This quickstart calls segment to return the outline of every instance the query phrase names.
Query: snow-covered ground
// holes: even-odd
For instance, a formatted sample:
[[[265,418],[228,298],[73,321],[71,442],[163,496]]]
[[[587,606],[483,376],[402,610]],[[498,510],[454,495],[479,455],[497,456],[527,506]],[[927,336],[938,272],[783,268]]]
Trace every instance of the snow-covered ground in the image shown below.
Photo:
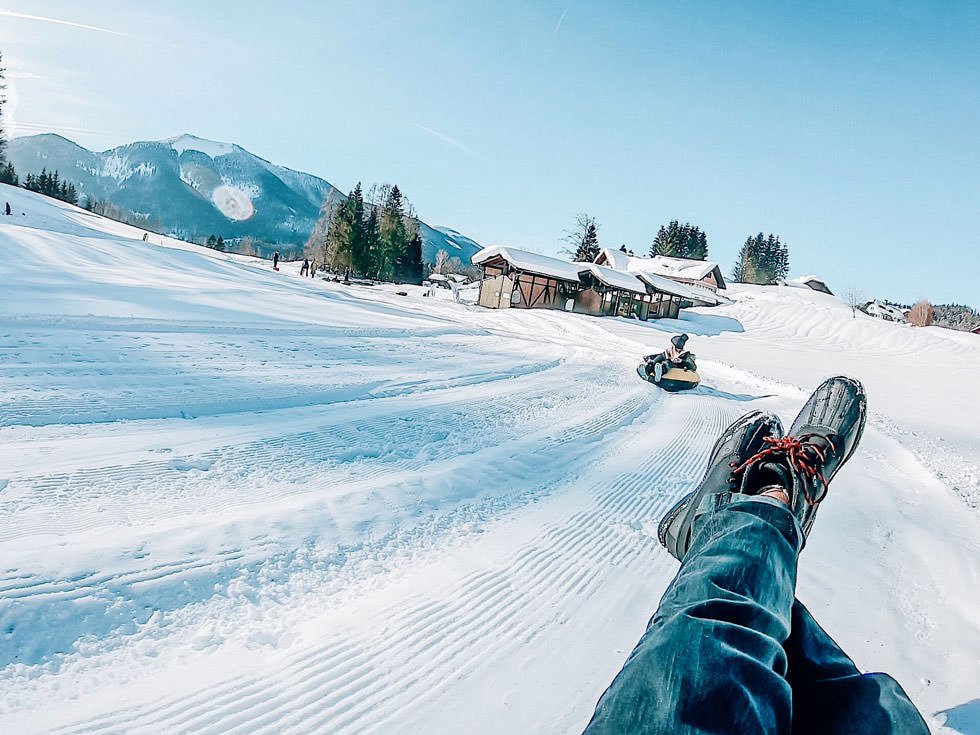
[[[835,482],[801,560],[800,597],[863,669],[894,673],[939,732],[980,733],[980,429],[980,337],[931,328],[920,330],[858,317],[834,297],[799,289],[735,288],[736,304],[649,323],[544,312],[486,310],[416,289],[352,286],[301,278],[294,262],[273,273],[268,262],[210,251],[143,232],[8,186],[0,190],[16,214],[0,218],[0,657],[0,733],[576,733],[640,634],[677,566],[656,541],[656,523],[671,502],[698,482],[708,448],[726,424],[752,407],[775,410],[789,423],[812,387],[827,375],[844,372],[866,381],[873,415],[860,450]],[[688,331],[705,383],[691,394],[670,395],[636,379],[634,365],[676,331]]]

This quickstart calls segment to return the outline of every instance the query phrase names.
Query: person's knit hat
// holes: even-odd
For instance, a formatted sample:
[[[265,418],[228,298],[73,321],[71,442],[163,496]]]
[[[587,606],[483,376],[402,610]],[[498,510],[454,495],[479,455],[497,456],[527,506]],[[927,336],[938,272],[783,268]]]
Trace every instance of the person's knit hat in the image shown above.
[[[688,335],[682,333],[671,338],[671,342],[679,349],[683,349],[688,339]]]

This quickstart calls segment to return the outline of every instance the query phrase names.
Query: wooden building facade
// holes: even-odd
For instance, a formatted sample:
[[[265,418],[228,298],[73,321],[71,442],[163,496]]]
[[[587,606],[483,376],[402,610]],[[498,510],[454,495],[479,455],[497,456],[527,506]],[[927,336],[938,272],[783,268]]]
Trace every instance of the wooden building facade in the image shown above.
[[[557,309],[596,316],[619,316],[646,320],[650,318],[676,318],[683,303],[691,297],[686,287],[666,279],[626,273],[592,263],[574,263],[515,249],[499,247],[486,248],[473,256],[473,263],[483,270],[478,304],[490,308],[536,308]]]

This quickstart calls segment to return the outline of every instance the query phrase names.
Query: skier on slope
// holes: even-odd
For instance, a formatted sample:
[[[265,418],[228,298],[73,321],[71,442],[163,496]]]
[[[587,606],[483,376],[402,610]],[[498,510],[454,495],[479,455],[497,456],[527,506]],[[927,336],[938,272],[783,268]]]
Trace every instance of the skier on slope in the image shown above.
[[[300,270],[300,276],[307,276],[310,268],[310,264],[308,259],[305,258]]]
[[[276,250],[273,255],[273,268],[274,270],[278,270],[278,264],[280,256],[280,254],[278,250]]]
[[[659,382],[663,374],[668,370],[675,367],[696,372],[696,365],[693,354],[685,349],[688,337],[685,333],[671,337],[670,343],[664,352],[650,355],[644,357],[645,369],[648,377],[652,375],[655,382]]]

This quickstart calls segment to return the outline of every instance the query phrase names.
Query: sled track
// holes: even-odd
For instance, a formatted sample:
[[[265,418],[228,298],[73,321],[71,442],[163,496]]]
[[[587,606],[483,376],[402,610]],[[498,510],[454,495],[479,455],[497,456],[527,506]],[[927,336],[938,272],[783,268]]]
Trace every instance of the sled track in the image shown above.
[[[636,576],[670,577],[675,566],[656,541],[655,526],[666,507],[700,480],[705,454],[716,436],[736,416],[740,407],[728,406],[718,411],[719,401],[696,397],[661,401],[631,429],[630,439],[617,448],[606,448],[586,486],[587,506],[548,525],[535,541],[523,545],[490,566],[457,580],[451,594],[439,599],[419,599],[412,607],[378,609],[372,616],[383,633],[367,641],[337,635],[279,662],[269,676],[232,678],[189,699],[165,701],[141,711],[124,710],[55,732],[63,734],[126,732],[261,733],[398,733],[398,725],[414,714],[421,695],[443,690],[484,664],[473,652],[490,650],[503,657],[531,644],[541,630],[573,616],[586,598],[602,594],[604,569],[623,566]],[[683,433],[670,437],[644,437],[663,410],[692,412]]]
[[[273,498],[371,480],[384,484],[382,476],[415,471],[433,463],[477,452],[503,439],[509,440],[541,427],[549,417],[586,398],[570,389],[541,399],[542,385],[534,374],[515,379],[508,392],[487,395],[487,400],[473,405],[471,397],[454,390],[440,391],[446,400],[425,402],[424,408],[410,408],[418,402],[372,399],[339,407],[316,419],[312,429],[220,447],[191,456],[168,456],[158,461],[141,460],[135,464],[85,468],[73,472],[12,477],[0,498],[0,510],[18,519],[0,530],[0,541],[34,533],[75,533],[93,525],[129,525],[149,494],[169,500],[169,507],[154,506],[154,518],[161,519],[189,512],[206,502],[208,514],[232,505],[263,502]],[[87,505],[98,505],[90,515],[82,512]]]
[[[342,427],[341,433],[363,430],[368,437],[389,437],[391,425],[425,425],[424,435],[434,426],[450,424],[461,439],[468,441],[484,421],[507,423],[511,437],[498,445],[500,433],[488,445],[459,446],[442,436],[436,452],[420,452],[413,436],[406,437],[413,456],[388,463],[375,457],[353,472],[348,469],[333,474],[301,469],[286,461],[287,476],[273,481],[293,480],[287,487],[313,487],[315,492],[335,485],[353,493],[359,486],[372,493],[383,493],[423,470],[434,476],[444,462],[453,473],[477,473],[480,465],[502,455],[517,463],[538,463],[549,480],[539,486],[511,489],[501,480],[500,499],[477,507],[476,517],[485,521],[504,508],[529,502],[567,478],[575,467],[565,467],[566,445],[575,444],[577,453],[591,453],[593,444],[604,440],[619,427],[626,426],[650,406],[643,392],[628,393],[617,405],[582,414],[587,420],[556,433],[539,425],[548,424],[551,413],[522,392],[502,397],[489,414],[476,411],[463,417],[461,403],[441,405],[443,412],[412,411],[402,415],[380,415],[363,425]],[[143,567],[136,552],[126,573],[86,573],[56,580],[10,571],[0,577],[0,589],[7,599],[19,603],[19,610],[8,616],[12,622],[25,621],[31,616],[41,616],[76,627],[75,637],[90,635],[107,636],[124,621],[146,622],[152,609],[168,611],[207,599],[216,587],[234,579],[254,579],[267,565],[288,574],[296,552],[284,550],[284,542],[270,538],[255,538],[247,548],[230,550],[208,560],[189,557]],[[252,462],[265,460],[260,452],[269,451],[281,462],[281,452],[293,453],[304,434],[284,437],[238,450]],[[115,517],[120,525],[128,522],[126,506],[112,512],[111,497],[102,502],[101,514],[91,516],[90,523],[61,524],[61,533],[84,531]],[[383,552],[360,543],[334,556],[329,575],[342,574],[345,555]],[[71,610],[76,601],[106,611],[101,615],[88,616],[81,624]],[[138,466],[132,492],[148,491],[145,479],[160,471]],[[8,640],[10,657],[16,655],[20,638],[29,632],[30,624],[20,625]],[[549,403],[567,412],[569,400],[584,408],[578,396],[550,396]],[[223,507],[244,504],[236,497],[209,505],[208,513],[220,513]],[[109,480],[117,486],[128,478],[122,470],[109,474]],[[50,533],[54,524],[38,522],[33,531]],[[389,543],[412,543],[411,528],[403,538],[396,536]],[[181,514],[173,508],[159,508],[157,517]],[[308,524],[317,527],[317,513],[312,511]],[[410,527],[409,505],[401,513]],[[268,502],[269,493],[248,502]],[[17,535],[22,535],[28,525],[20,521]],[[473,520],[468,506],[461,520]],[[64,500],[72,502],[72,493],[65,491]],[[170,480],[166,472],[161,473],[163,483]],[[450,502],[443,512],[454,513]],[[5,655],[0,667],[12,661]],[[406,442],[404,429],[396,433]],[[358,438],[361,447],[369,439]],[[50,654],[65,650],[55,647]],[[85,481],[93,486],[95,477]],[[267,476],[258,485],[270,482]]]

